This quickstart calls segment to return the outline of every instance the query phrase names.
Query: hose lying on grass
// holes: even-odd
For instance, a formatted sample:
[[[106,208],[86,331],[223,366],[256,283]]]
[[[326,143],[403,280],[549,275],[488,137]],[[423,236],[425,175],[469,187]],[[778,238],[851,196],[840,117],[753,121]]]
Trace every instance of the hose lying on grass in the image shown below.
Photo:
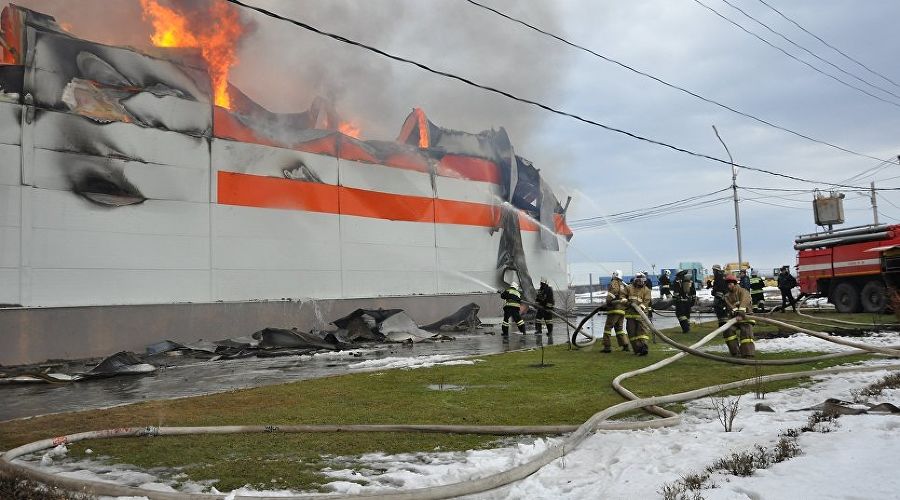
[[[763,383],[826,374],[900,369],[900,364],[863,367],[843,367],[761,376],[670,395],[645,398],[639,398],[620,384],[625,379],[666,366],[691,353],[715,361],[749,365],[796,364],[867,352],[891,356],[900,356],[900,349],[873,346],[841,339],[773,320],[769,321],[825,340],[857,348],[853,351],[791,360],[748,360],[711,355],[697,349],[734,324],[734,319],[718,328],[692,346],[684,346],[672,340],[654,328],[642,311],[638,310],[649,327],[666,342],[682,351],[653,365],[618,375],[613,382],[614,389],[630,400],[600,411],[579,426],[546,426],[528,427],[506,426],[429,426],[403,425],[291,426],[150,427],[113,429],[80,433],[33,442],[8,451],[0,457],[0,472],[41,482],[67,490],[99,495],[122,496],[140,496],[163,500],[204,500],[225,498],[220,494],[161,492],[97,481],[64,477],[12,462],[15,458],[59,445],[88,439],[159,435],[218,434],[257,432],[394,432],[401,431],[505,434],[572,432],[523,464],[482,477],[445,485],[402,491],[390,490],[346,496],[338,495],[297,495],[292,497],[228,496],[235,499],[287,498],[324,500],[370,498],[419,500],[449,498],[491,490],[525,478],[549,463],[576,448],[595,431],[601,429],[629,429],[672,426],[680,423],[680,417],[658,405],[687,401],[728,390]],[[638,422],[606,422],[610,418],[642,407],[665,418]]]

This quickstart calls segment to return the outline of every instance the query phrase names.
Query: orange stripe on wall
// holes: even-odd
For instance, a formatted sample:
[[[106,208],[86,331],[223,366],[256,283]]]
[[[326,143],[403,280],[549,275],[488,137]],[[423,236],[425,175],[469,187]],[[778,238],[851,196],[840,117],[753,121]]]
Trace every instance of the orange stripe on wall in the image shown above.
[[[498,226],[500,211],[493,205],[372,191],[325,184],[223,171],[218,171],[218,204],[296,210],[347,215],[392,220],[492,227]],[[537,231],[538,225],[520,212],[519,219],[521,229],[525,231]]]
[[[393,194],[345,187],[339,187],[341,214],[400,221],[423,222],[434,222],[434,199],[414,196]]]
[[[339,214],[338,186],[332,185],[244,174],[231,172],[218,171],[218,203],[222,204],[264,208],[278,208]]]

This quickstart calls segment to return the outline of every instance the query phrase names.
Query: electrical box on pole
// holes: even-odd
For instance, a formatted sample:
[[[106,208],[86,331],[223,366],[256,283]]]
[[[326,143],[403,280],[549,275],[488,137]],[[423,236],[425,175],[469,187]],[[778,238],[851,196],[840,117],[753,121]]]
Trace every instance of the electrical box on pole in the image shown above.
[[[815,224],[821,226],[831,226],[837,224],[843,224],[845,220],[844,217],[843,200],[845,196],[843,193],[831,192],[827,194],[823,194],[817,191],[814,196],[813,204]]]

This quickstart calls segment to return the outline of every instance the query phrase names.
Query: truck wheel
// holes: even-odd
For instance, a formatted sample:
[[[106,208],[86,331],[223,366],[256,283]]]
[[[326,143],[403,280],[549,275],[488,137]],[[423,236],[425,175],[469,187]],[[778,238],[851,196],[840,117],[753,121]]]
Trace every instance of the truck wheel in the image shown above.
[[[866,283],[862,289],[861,294],[861,302],[863,310],[868,313],[882,313],[886,309],[887,303],[887,297],[885,285],[879,281],[871,280]]]
[[[844,282],[837,285],[834,289],[831,296],[831,301],[834,305],[837,311],[843,313],[849,313],[860,312],[860,295],[855,286],[851,283]]]

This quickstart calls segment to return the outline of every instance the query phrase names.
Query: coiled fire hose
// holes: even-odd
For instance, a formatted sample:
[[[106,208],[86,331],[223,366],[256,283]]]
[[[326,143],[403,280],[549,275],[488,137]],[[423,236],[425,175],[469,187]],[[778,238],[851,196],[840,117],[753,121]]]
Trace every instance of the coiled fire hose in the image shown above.
[[[859,367],[842,367],[755,377],[731,383],[717,385],[670,395],[640,399],[621,385],[622,380],[666,366],[688,354],[706,353],[696,350],[735,323],[734,318],[691,346],[683,346],[656,331],[664,341],[683,351],[652,365],[619,375],[613,381],[614,388],[630,400],[596,413],[567,436],[522,464],[487,476],[444,485],[404,491],[383,491],[346,496],[336,495],[306,495],[269,497],[265,496],[228,496],[234,499],[251,499],[284,498],[326,500],[367,498],[419,500],[449,498],[491,490],[527,477],[547,464],[571,451],[598,429],[628,429],[671,426],[680,422],[680,417],[658,405],[686,401],[728,390],[756,384],[826,374],[900,369],[900,364]],[[196,500],[223,499],[225,495],[152,491],[128,486],[59,476],[12,462],[15,458],[59,445],[87,439],[157,435],[221,434],[255,432],[331,432],[344,431],[367,432],[394,432],[399,431],[485,433],[490,434],[544,432],[548,427],[463,426],[369,425],[349,426],[230,426],[208,427],[148,427],[113,429],[79,433],[33,442],[5,452],[0,458],[0,471],[18,477],[29,478],[64,489],[97,495],[126,496],[140,496],[163,500]],[[813,332],[787,325],[827,341],[858,347],[857,351],[809,358],[805,360],[817,360],[866,352],[898,356],[900,349],[882,348],[835,338],[819,332]],[[606,422],[610,418],[638,408],[645,408],[666,418],[640,422]],[[733,363],[739,360],[710,355],[711,359]],[[741,360],[749,364],[762,365],[771,360]],[[568,432],[572,426],[556,426],[556,432]],[[648,323],[646,316],[642,314],[643,320]]]

